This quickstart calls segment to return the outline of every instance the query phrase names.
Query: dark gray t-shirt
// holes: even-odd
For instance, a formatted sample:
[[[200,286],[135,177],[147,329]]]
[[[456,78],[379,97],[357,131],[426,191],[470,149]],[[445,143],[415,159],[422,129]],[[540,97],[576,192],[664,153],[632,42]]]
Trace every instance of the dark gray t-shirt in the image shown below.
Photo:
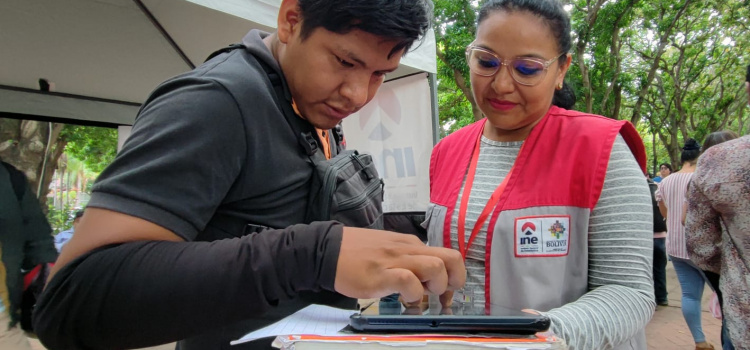
[[[217,217],[231,217],[258,225],[279,228],[303,222],[309,189],[308,183],[312,170],[306,155],[302,153],[296,137],[287,123],[275,98],[273,87],[256,58],[278,70],[278,65],[262,41],[263,33],[254,30],[243,39],[248,50],[237,49],[218,56],[192,71],[173,78],[159,86],[145,103],[136,120],[131,134],[116,161],[103,172],[95,185],[89,206],[109,209],[145,219],[169,229],[187,240],[213,240],[218,238],[240,236],[239,232],[230,232]]]

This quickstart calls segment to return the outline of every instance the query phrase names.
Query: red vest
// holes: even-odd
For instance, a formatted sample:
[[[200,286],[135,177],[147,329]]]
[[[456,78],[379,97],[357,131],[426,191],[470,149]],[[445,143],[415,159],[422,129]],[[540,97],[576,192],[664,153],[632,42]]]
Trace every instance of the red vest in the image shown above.
[[[490,286],[501,281],[492,281],[491,256],[493,236],[500,232],[504,235],[512,235],[512,222],[505,222],[526,212],[530,213],[547,208],[564,208],[560,209],[550,209],[552,214],[564,215],[586,210],[583,215],[572,215],[569,232],[575,232],[570,239],[576,241],[571,253],[578,255],[564,258],[576,260],[573,264],[583,270],[576,280],[575,290],[570,290],[566,299],[572,299],[585,291],[585,238],[588,222],[588,215],[595,206],[601,193],[612,148],[618,134],[622,135],[645,174],[646,157],[645,149],[638,133],[631,123],[563,109],[553,106],[539,123],[533,128],[516,160],[505,190],[502,194],[489,220],[485,260],[485,298],[488,306],[492,297]],[[430,167],[431,203],[446,209],[438,220],[442,220],[443,246],[451,248],[450,226],[459,193],[470,162],[476,141],[482,132],[485,118],[456,132],[443,139],[433,150]],[[514,213],[503,220],[503,227],[495,227],[502,211]],[[439,232],[434,232],[430,239],[435,239]],[[520,264],[529,264],[529,261],[516,261]],[[553,259],[547,263],[556,264]],[[437,241],[430,245],[440,245]]]
[[[503,209],[518,209],[530,206],[549,205],[569,205],[593,209],[601,192],[612,146],[618,133],[624,137],[644,173],[647,159],[644,146],[639,134],[630,122],[567,110],[552,106],[546,115],[532,130],[515,162],[514,169],[505,191],[496,207],[495,214]],[[438,143],[432,153],[430,167],[430,189],[441,189],[430,193],[430,202],[448,207],[447,220],[451,217],[463,179],[466,173],[475,143],[481,132],[486,119],[483,119],[453,133]]]

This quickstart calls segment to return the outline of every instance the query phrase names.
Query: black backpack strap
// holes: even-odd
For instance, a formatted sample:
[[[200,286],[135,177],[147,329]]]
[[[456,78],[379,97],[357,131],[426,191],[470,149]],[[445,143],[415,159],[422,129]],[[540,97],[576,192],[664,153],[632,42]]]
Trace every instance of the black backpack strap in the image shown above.
[[[337,124],[336,127],[331,130],[334,139],[334,143],[331,144],[335,145],[335,147],[331,147],[336,149],[336,153],[339,153],[346,149],[345,141],[344,137],[343,128],[341,124]]]
[[[20,202],[22,200],[24,193],[26,189],[26,178],[24,174],[20,171],[11,165],[1,160],[0,162],[7,170],[9,174],[11,184],[18,201]]]
[[[298,138],[298,142],[305,152],[313,161],[319,147],[316,133],[312,130],[304,130],[292,119],[296,114],[290,104],[286,102],[282,79],[278,73],[265,62],[256,59],[267,75],[274,89],[288,124]],[[335,147],[331,147],[332,157],[345,149],[342,125],[338,125],[330,131],[332,135]],[[207,61],[223,53],[229,52],[236,49],[246,49],[246,45],[236,43],[216,51],[208,56]]]
[[[204,62],[208,61],[213,58],[221,54],[225,53],[241,48],[246,48],[244,44],[235,43],[228,46],[213,52],[206,58]]]
[[[299,144],[314,163],[314,157],[318,150],[317,134],[310,127],[308,130],[304,130],[297,124],[298,122],[295,111],[293,109],[290,103],[287,103],[283,88],[283,84],[280,75],[275,71],[266,63],[260,60],[256,60],[263,68],[270,80],[277,96],[279,104],[283,111],[283,114],[288,124],[298,139]]]

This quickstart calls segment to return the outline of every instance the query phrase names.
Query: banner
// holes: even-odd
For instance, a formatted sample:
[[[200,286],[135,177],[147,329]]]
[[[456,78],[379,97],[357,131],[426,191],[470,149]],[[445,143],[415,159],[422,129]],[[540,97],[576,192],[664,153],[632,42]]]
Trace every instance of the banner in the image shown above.
[[[355,149],[363,153],[368,153],[373,156],[379,173],[385,182],[385,193],[384,212],[424,211],[429,203],[429,160],[433,144],[432,133],[431,97],[427,74],[419,74],[384,83],[380,88],[373,100],[357,113],[344,119],[342,124],[348,149]]]

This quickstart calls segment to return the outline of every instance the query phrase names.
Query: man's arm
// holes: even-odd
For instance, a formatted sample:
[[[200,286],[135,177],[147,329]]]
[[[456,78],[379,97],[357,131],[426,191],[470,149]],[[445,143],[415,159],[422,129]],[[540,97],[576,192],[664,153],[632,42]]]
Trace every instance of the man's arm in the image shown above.
[[[413,300],[424,294],[423,283],[430,292],[440,294],[448,288],[463,286],[465,272],[460,255],[454,250],[427,247],[414,236],[381,231],[343,227],[339,224],[328,222],[293,226],[284,230],[273,230],[240,238],[209,242],[184,242],[164,229],[134,217],[101,209],[88,208],[76,233],[61,257],[55,272],[35,310],[35,327],[42,342],[50,349],[89,348],[105,349],[143,347],[174,341],[258,315],[271,306],[304,290],[334,290],[351,297],[368,298],[400,293]]]

